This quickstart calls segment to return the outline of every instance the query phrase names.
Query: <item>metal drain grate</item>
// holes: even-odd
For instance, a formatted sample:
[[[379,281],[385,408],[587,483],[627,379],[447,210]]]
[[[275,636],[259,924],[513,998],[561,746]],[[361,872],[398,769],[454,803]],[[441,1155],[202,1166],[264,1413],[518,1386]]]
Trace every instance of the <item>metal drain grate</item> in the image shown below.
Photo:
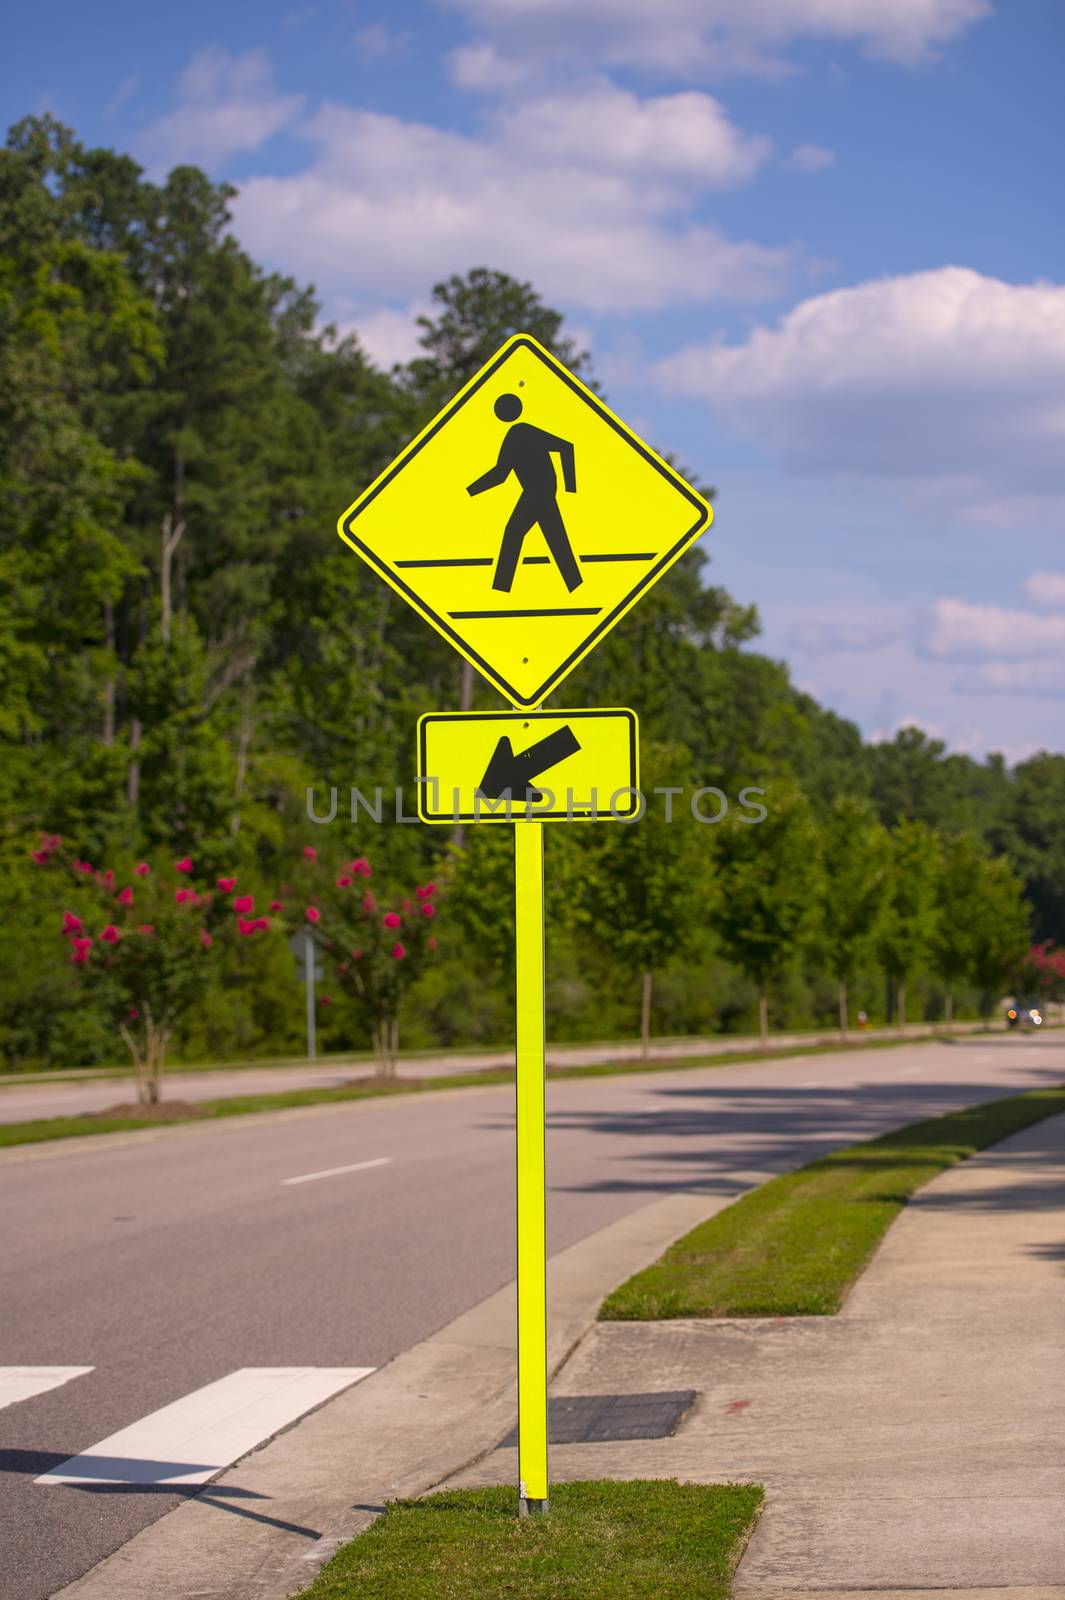
[[[550,1444],[559,1444],[663,1438],[670,1436],[695,1399],[698,1391],[686,1390],[636,1394],[551,1397],[548,1402],[548,1436]],[[498,1448],[515,1447],[518,1441],[516,1427],[501,1442]]]

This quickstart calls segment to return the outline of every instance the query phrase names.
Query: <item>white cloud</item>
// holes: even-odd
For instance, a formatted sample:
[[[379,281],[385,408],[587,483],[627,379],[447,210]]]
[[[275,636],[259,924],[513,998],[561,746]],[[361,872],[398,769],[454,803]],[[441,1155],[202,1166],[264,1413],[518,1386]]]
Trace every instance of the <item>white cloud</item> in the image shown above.
[[[971,26],[991,14],[990,0],[657,0],[653,7],[644,0],[439,0],[463,13],[503,60],[547,63],[568,57],[602,66],[625,66],[691,77],[737,71],[776,75],[788,70],[787,47],[809,37],[857,45],[866,53],[909,65],[924,63]],[[487,76],[477,87],[501,88]]]
[[[793,149],[786,163],[790,169],[806,175],[813,175],[837,166],[837,158],[834,152],[824,147],[812,144],[802,144]]]
[[[238,230],[253,252],[315,281],[324,292],[354,294],[363,300],[417,295],[433,277],[483,262],[535,282],[542,294],[588,310],[633,310],[727,298],[748,302],[778,291],[792,263],[792,252],[729,240],[692,218],[705,179],[691,170],[689,149],[678,130],[684,115],[659,156],[644,147],[644,162],[660,161],[669,170],[629,170],[625,155],[578,150],[575,125],[562,135],[567,154],[555,156],[534,104],[492,123],[486,136],[476,137],[330,103],[303,130],[319,147],[311,166],[294,176],[254,178],[245,183],[234,208]],[[698,113],[704,138],[716,138],[718,172],[752,162],[749,143],[722,128],[715,102],[709,101]],[[636,121],[635,144],[646,139],[645,106],[631,96],[609,91],[609,107],[619,126],[627,112]],[[649,116],[655,127],[670,120],[668,101],[654,101]]]
[[[370,59],[382,59],[390,54],[402,52],[410,43],[412,35],[408,32],[392,32],[383,22],[376,22],[360,30],[355,37],[355,42],[364,56]]]
[[[368,356],[379,367],[388,371],[396,363],[407,363],[420,352],[419,340],[420,332],[416,320],[419,315],[429,314],[430,309],[425,303],[416,303],[402,310],[383,308],[348,318],[338,317],[338,333],[343,334],[354,333]]]
[[[748,135],[733,126],[719,102],[705,93],[693,91],[642,99],[604,79],[575,94],[531,100],[503,116],[502,129],[516,156],[528,152],[542,160],[624,172],[682,178],[700,187],[733,185],[750,179],[767,157],[772,146],[766,137]]]
[[[256,150],[273,135],[293,123],[303,110],[304,96],[296,94],[281,94],[275,87],[269,58],[263,50],[252,50],[236,57],[216,48],[198,52],[177,82],[177,109],[144,129],[135,144],[138,152],[155,172],[186,161],[214,168],[238,153]]]
[[[1024,584],[1025,594],[1031,604],[1041,609],[1059,609],[1065,612],[1065,573],[1055,573],[1044,571],[1038,571],[1029,575]]]
[[[985,604],[971,604],[963,600],[947,597],[935,603],[921,630],[920,647],[923,653],[938,659],[958,661],[977,661],[988,658],[1021,661],[1053,656],[1065,663],[1065,615],[1042,615]]]
[[[1050,614],[968,603],[953,597],[938,600],[918,631],[916,643],[919,655],[939,661],[967,664],[965,672],[956,677],[951,688],[963,694],[1006,694],[1016,696],[1065,696],[1065,610]],[[1032,574],[1028,586],[1036,580],[1054,575]]]
[[[742,345],[695,344],[658,365],[658,377],[667,390],[706,397],[725,422],[769,445],[792,470],[909,481],[957,508],[1008,511],[1013,500],[1031,507],[1042,498],[1065,493],[1065,425],[1060,398],[1065,386],[1065,286],[1046,283],[1011,285],[956,266],[836,290],[801,302],[773,329],[758,327]]]
[[[1065,697],[1065,658],[1058,660],[1008,662],[994,661],[983,664],[955,680],[953,687],[958,693],[975,694],[1001,694],[1048,697]]]
[[[483,41],[458,47],[447,57],[451,78],[460,88],[501,92],[515,88],[527,80],[533,69],[529,60],[504,58],[491,44]]]

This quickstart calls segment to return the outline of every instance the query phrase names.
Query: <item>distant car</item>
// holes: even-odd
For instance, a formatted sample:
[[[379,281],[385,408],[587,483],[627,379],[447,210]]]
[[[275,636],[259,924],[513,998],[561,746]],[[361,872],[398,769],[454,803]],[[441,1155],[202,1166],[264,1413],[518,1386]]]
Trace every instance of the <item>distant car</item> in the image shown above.
[[[1041,1011],[1037,1007],[1013,1006],[1006,1011],[1007,1023],[1010,1028],[1018,1028],[1022,1030],[1035,1029],[1042,1025],[1043,1019]]]

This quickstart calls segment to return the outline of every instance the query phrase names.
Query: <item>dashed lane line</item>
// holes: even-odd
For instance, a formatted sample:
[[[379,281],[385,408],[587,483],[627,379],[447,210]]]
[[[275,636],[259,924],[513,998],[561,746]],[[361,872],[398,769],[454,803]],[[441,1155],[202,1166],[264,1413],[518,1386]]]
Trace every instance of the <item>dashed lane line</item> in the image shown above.
[[[377,1158],[348,1165],[295,1176],[282,1180],[282,1186],[298,1185],[323,1179],[347,1174],[385,1165],[391,1163],[392,1158]]]

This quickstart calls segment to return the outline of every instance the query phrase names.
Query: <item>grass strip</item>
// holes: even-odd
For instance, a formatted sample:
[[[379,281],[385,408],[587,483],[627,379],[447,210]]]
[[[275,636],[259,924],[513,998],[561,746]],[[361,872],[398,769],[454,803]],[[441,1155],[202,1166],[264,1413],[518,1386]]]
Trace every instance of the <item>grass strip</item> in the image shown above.
[[[921,1186],[962,1160],[1047,1117],[1065,1112],[1065,1086],[1038,1089],[926,1120],[839,1151],[759,1186],[675,1242],[656,1263],[633,1276],[607,1297],[599,1311],[600,1320],[650,1320],[691,1317],[749,1317],[835,1314],[898,1212]]]
[[[97,1115],[58,1116],[0,1124],[0,1148],[84,1136],[196,1124],[225,1117],[460,1088],[485,1087],[513,1082],[514,1068],[493,1068],[419,1079],[363,1079],[345,1086],[284,1090],[197,1100],[197,1114],[184,1120],[166,1116],[104,1117]],[[734,1050],[690,1058],[683,1057],[646,1062],[638,1058],[547,1069],[548,1079],[557,1080],[679,1071],[837,1053],[855,1047],[842,1044],[810,1045],[763,1051]],[[931,1034],[919,1037],[867,1040],[860,1046],[863,1050],[891,1048],[933,1040],[950,1045],[953,1041]]]
[[[548,1515],[518,1520],[515,1489],[452,1490],[417,1500],[394,1501],[367,1531],[341,1548],[301,1600],[471,1600],[511,1600],[519,1594],[549,1600],[727,1600],[730,1581],[763,1501],[763,1490],[757,1485],[710,1486],[639,1480],[622,1483],[598,1481],[553,1485]]]

